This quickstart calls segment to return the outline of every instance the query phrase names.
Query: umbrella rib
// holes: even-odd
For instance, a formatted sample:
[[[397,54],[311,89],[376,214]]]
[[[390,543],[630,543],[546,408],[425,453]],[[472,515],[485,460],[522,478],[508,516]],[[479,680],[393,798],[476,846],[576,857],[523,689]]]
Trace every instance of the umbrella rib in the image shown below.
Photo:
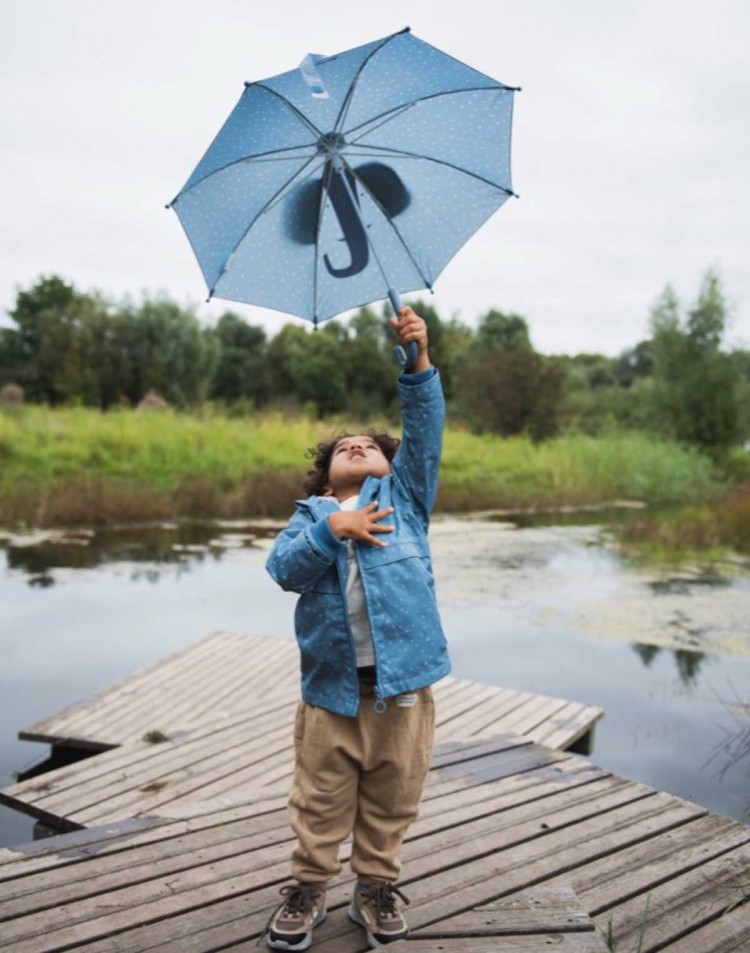
[[[288,152],[309,148],[314,144],[308,143],[302,145],[273,150],[264,153],[260,153],[255,156],[244,156],[233,160],[213,170],[194,182],[188,187],[184,187],[170,203],[168,207],[172,205],[183,195],[216,174],[230,168],[234,165],[242,163],[248,163],[258,161],[293,161],[296,159],[304,158],[304,156],[280,156],[279,153]],[[269,158],[278,156],[278,159]]]
[[[512,190],[496,183],[478,174],[447,161],[429,156],[388,147],[380,147],[372,145],[366,145],[361,148],[376,150],[374,154],[385,154],[391,157],[409,158],[423,160],[431,162],[448,167],[466,175],[470,176],[510,196],[516,195]]]
[[[315,134],[317,138],[321,138],[323,134],[321,130],[316,127],[312,121],[287,98],[270,87],[266,86],[263,82],[258,82],[250,85],[254,85],[263,89],[272,94],[282,101],[302,123],[307,126],[309,130]]]
[[[397,118],[402,114],[412,108],[417,102],[413,102],[399,107],[397,109],[381,115],[385,117],[376,125],[369,129],[358,138],[348,142],[349,145],[356,145],[358,141],[368,135]],[[361,128],[368,123],[362,123],[359,127],[355,127],[355,131]]]
[[[232,249],[226,257],[221,270],[213,285],[209,290],[209,298],[212,297],[219,282],[228,269],[228,263],[260,217],[267,212],[274,202],[288,187],[314,160],[317,156],[313,156],[308,159],[307,163],[286,181],[256,214]]]
[[[328,176],[321,180],[321,188],[318,211],[315,245],[315,256],[313,280],[313,324],[315,329],[317,329],[318,321],[318,291],[319,281],[318,281],[320,257],[320,235],[326,196],[330,183],[333,172],[333,167],[331,163],[328,168]]]
[[[341,157],[346,170],[350,171],[354,178],[359,183],[392,228],[412,263],[422,279],[425,286],[431,290],[432,286],[430,281],[423,272],[419,264],[414,257],[406,241],[399,230],[378,199],[372,192],[358,174],[356,170],[351,167],[344,156]],[[389,284],[387,277],[376,254],[375,256],[386,283]],[[370,241],[371,246],[374,251],[374,247]]]
[[[365,121],[347,131],[347,135],[355,132],[378,120],[384,120],[376,126],[362,134],[361,138],[370,134],[385,123],[397,118],[403,112],[421,103],[445,96],[473,92],[516,92],[519,88],[499,84],[495,86],[467,87],[467,88],[446,90],[420,97],[407,103],[403,103]],[[347,140],[349,144],[355,143],[359,140]]]
[[[318,172],[321,166],[317,166],[313,169],[299,181],[294,181],[309,165],[312,160],[316,158],[321,158],[321,162],[325,162],[322,157],[314,156],[287,181],[275,194],[269,201],[263,210],[263,215],[271,210],[288,195],[291,187],[296,187],[307,181]]]
[[[375,49],[373,49],[361,63],[352,79],[334,125],[334,132],[340,132],[347,115],[359,79],[364,69],[373,57],[386,45],[395,37],[409,31],[409,28],[390,35],[384,39]]]

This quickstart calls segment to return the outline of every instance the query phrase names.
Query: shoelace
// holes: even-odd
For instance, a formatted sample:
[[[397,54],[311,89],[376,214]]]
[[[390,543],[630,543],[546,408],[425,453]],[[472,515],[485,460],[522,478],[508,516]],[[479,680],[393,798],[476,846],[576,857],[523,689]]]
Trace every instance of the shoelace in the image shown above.
[[[291,884],[280,889],[280,894],[284,899],[272,912],[266,925],[258,940],[256,945],[260,946],[272,923],[280,911],[285,910],[285,914],[289,916],[300,916],[304,920],[305,914],[312,914],[315,895],[321,892],[321,888],[315,885]]]
[[[385,917],[397,917],[396,896],[400,897],[409,906],[410,901],[395,885],[387,883],[370,885],[360,885],[357,889],[366,894],[374,903],[377,922],[381,922]]]

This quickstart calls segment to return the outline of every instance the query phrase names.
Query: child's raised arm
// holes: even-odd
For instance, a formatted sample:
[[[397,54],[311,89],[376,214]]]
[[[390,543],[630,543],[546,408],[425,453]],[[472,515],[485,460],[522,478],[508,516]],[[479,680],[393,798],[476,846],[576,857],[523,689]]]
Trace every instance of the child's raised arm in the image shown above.
[[[407,490],[418,509],[426,528],[436,498],[445,414],[445,404],[438,372],[431,364],[428,353],[428,337],[426,323],[409,307],[403,307],[390,323],[404,345],[414,340],[418,347],[418,358],[414,371],[399,378],[398,385],[403,421],[403,439],[392,464],[393,474]]]

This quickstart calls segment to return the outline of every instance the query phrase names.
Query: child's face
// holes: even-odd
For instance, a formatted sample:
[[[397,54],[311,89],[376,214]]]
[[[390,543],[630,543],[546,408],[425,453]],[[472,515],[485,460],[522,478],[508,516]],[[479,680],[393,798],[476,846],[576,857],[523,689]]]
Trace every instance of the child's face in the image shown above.
[[[391,473],[391,464],[376,441],[366,434],[341,438],[336,444],[331,457],[328,476],[328,488],[331,494],[337,496],[343,491],[359,491],[367,475],[381,477]]]

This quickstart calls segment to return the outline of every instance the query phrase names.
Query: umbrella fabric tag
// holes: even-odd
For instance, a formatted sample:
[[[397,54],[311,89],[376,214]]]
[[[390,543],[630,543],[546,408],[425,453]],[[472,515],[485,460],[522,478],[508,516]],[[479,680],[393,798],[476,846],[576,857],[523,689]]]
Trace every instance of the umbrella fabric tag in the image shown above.
[[[299,69],[304,79],[310,90],[313,97],[321,99],[325,99],[329,98],[329,94],[325,88],[319,73],[315,65],[315,60],[319,58],[312,54],[308,54],[300,64]]]
[[[413,693],[409,693],[407,694],[402,694],[396,697],[396,706],[404,708],[413,707],[416,705],[418,695]]]

